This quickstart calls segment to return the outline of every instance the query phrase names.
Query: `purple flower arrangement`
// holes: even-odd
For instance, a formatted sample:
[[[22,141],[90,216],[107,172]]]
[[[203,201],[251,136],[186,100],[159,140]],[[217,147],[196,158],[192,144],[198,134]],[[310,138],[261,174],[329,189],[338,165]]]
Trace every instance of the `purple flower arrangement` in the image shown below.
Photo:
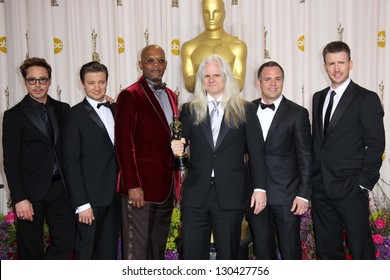
[[[372,198],[371,203],[371,209],[370,222],[372,234],[373,241],[376,247],[376,258],[380,260],[390,260],[390,204],[387,198],[381,201]]]
[[[16,225],[15,221],[16,219],[16,215],[14,211],[9,211],[5,216],[0,213],[0,259],[5,260],[18,259],[17,250],[16,229]],[[49,229],[46,223],[44,225],[44,243],[46,248],[50,243],[50,238]]]
[[[16,216],[14,212],[10,211],[6,216],[0,213],[0,259],[3,260],[15,259],[17,254],[16,236],[16,232],[15,221]]]
[[[376,258],[379,260],[390,260],[390,205],[388,201],[378,201],[378,199],[371,199],[370,208],[371,214],[369,219],[371,228],[373,241],[376,247]],[[17,259],[17,253],[16,230],[15,222],[16,216],[14,212],[10,211],[6,215],[0,214],[0,260],[13,259]],[[307,211],[301,218],[301,229],[302,259],[307,260],[316,259],[316,250],[313,225],[312,220],[311,211]],[[180,259],[178,244],[180,242],[181,224],[181,212],[179,207],[175,207],[172,214],[171,225],[166,247],[165,260],[176,260]],[[346,259],[351,259],[348,248],[348,243],[346,239],[346,234],[344,234],[344,242],[346,254]],[[45,224],[45,241],[48,245],[50,239],[47,225]],[[118,259],[120,259],[121,245],[119,243],[118,252]]]
[[[306,260],[315,259],[316,257],[316,250],[315,243],[313,226],[311,213],[310,208],[305,214],[301,216],[301,223],[300,227],[301,231],[301,235],[302,255],[302,259]]]
[[[381,200],[377,198],[371,198],[370,205],[370,210],[371,214],[369,219],[373,241],[376,248],[376,259],[381,260],[390,260],[390,206],[389,199],[385,196]],[[316,259],[316,250],[312,220],[311,211],[307,211],[304,215],[301,216],[301,239],[303,259]],[[346,259],[352,259],[348,248],[348,244],[346,232],[342,233],[344,239],[343,244],[346,255]]]

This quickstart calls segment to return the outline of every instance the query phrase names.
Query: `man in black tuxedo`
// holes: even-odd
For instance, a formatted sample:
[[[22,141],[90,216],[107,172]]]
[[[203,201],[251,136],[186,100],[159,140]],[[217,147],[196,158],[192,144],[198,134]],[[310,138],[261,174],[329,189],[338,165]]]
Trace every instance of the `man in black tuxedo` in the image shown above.
[[[270,61],[263,64],[259,69],[257,75],[257,84],[261,91],[261,98],[253,101],[256,106],[258,118],[260,122],[264,140],[265,160],[267,171],[267,188],[256,190],[266,192],[267,200],[267,206],[262,212],[256,215],[249,211],[248,216],[254,241],[256,259],[276,259],[276,246],[275,237],[277,233],[279,248],[282,259],[302,259],[302,253],[300,235],[300,216],[308,210],[308,203],[311,195],[312,181],[311,131],[308,110],[289,100],[282,95],[284,79],[284,69],[275,61]]]
[[[65,121],[63,132],[63,153],[66,182],[70,190],[71,197],[78,216],[78,227],[76,245],[76,259],[117,259],[120,224],[120,213],[119,202],[116,192],[117,177],[119,169],[114,144],[114,112],[115,104],[111,104],[105,100],[108,78],[107,66],[95,61],[84,64],[80,70],[80,79],[87,97],[80,103],[71,108],[68,116]]]
[[[244,101],[239,95],[239,88],[229,65],[221,56],[213,55],[207,57],[200,63],[197,74],[193,100],[183,106],[180,116],[182,124],[182,140],[174,140],[171,145],[174,154],[182,154],[185,142],[190,146],[190,165],[184,186],[183,203],[183,243],[184,259],[208,259],[210,248],[210,236],[212,229],[217,253],[217,259],[236,259],[240,242],[241,226],[246,204],[246,192],[245,188],[246,168],[244,161],[244,154],[249,153],[249,166],[252,172],[253,185],[258,188],[264,188],[266,181],[264,158],[260,127],[255,112],[253,104]],[[266,197],[262,192],[253,193],[252,200],[253,211],[258,213],[266,203]]]
[[[351,54],[349,46],[339,40],[326,45],[323,51],[324,67],[331,82],[331,86],[313,94],[313,113],[312,117],[314,158],[313,169],[313,191],[312,198],[313,216],[318,259],[345,259],[342,236],[342,231],[346,230],[349,248],[354,259],[375,259],[375,251],[369,225],[369,193],[373,188],[379,178],[379,172],[382,162],[382,156],[385,146],[385,137],[383,121],[384,112],[377,94],[354,83],[349,76],[349,72],[352,68]]]
[[[68,193],[63,180],[61,130],[65,113],[69,110],[69,105],[55,100],[47,95],[51,82],[51,66],[42,58],[33,57],[25,60],[20,69],[28,93],[21,102],[9,110],[5,112],[3,122],[3,136],[4,166],[12,201],[17,217],[17,229],[18,255],[19,259],[68,259],[73,252],[75,237],[75,220]],[[43,226],[46,219],[51,235],[51,241],[49,246],[44,252],[43,233]]]

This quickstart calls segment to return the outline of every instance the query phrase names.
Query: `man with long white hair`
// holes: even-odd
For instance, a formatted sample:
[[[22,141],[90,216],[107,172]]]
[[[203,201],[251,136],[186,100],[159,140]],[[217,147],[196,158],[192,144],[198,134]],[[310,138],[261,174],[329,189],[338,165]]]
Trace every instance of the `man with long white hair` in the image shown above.
[[[173,140],[171,144],[174,154],[181,154],[186,144],[190,147],[190,165],[183,193],[183,247],[184,259],[209,259],[210,235],[212,231],[217,252],[217,259],[236,259],[240,241],[241,225],[245,208],[246,194],[245,184],[246,178],[246,167],[243,156],[248,153],[249,157],[249,166],[252,176],[253,188],[265,188],[266,179],[263,149],[261,138],[261,131],[253,104],[245,101],[239,96],[239,87],[228,63],[221,57],[217,55],[206,56],[199,66],[196,78],[194,95],[192,100],[183,106],[180,117],[182,125],[182,140]],[[251,205],[255,213],[259,213],[266,204],[266,195],[262,192],[253,192],[251,199]]]

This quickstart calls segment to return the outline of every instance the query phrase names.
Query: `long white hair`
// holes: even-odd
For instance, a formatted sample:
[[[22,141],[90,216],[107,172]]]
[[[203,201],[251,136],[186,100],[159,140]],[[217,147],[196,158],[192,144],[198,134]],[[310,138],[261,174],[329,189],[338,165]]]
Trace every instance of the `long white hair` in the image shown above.
[[[207,97],[207,93],[204,87],[203,82],[205,74],[205,65],[213,61],[217,62],[220,72],[225,83],[224,92],[222,96],[221,105],[224,110],[224,121],[226,126],[230,128],[236,128],[246,120],[245,113],[245,107],[244,105],[246,101],[241,98],[238,84],[233,74],[230,66],[225,59],[218,55],[211,55],[204,58],[200,64],[197,71],[195,84],[195,88],[192,99],[189,104],[190,112],[195,115],[195,124],[197,125],[203,122],[207,117],[207,108],[208,104]]]

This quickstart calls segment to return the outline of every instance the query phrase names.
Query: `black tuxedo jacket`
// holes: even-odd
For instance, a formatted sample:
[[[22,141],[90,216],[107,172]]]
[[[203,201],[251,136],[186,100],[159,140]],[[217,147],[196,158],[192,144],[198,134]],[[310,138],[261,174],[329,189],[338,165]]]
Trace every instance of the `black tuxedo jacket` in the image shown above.
[[[189,109],[188,104],[184,104],[180,116],[180,120],[182,123],[182,135],[189,144],[190,150],[190,166],[188,171],[188,175],[184,184],[184,192],[183,197],[184,205],[192,207],[202,207],[206,201],[210,185],[211,174],[213,168],[215,178],[217,194],[219,202],[222,208],[236,210],[245,209],[246,193],[245,187],[246,173],[246,167],[244,163],[244,154],[249,153],[249,165],[252,173],[253,183],[254,187],[263,187],[266,183],[266,176],[264,160],[264,155],[261,132],[259,123],[252,103],[246,103],[246,123],[234,129],[226,127],[222,119],[221,127],[215,148],[213,142],[209,115],[207,112],[207,120],[198,125],[194,125],[194,118]]]
[[[54,136],[54,149],[43,119],[32,109],[28,94],[22,101],[9,110],[4,113],[3,126],[3,145],[4,167],[8,183],[11,193],[12,202],[15,204],[25,199],[32,201],[38,201],[43,199],[48,192],[52,182],[53,168],[55,161],[57,160],[60,173],[62,174],[61,135],[61,130],[65,113],[69,110],[69,105],[65,103],[55,100],[48,95],[48,101],[51,105],[48,112],[52,125]]]
[[[264,146],[265,156],[265,161],[267,172],[267,203],[271,205],[291,205],[297,195],[309,200],[312,188],[312,159],[311,128],[307,109],[300,106],[283,97],[270,126]],[[253,100],[257,111],[261,99]]]
[[[102,207],[110,205],[112,203],[116,190],[117,175],[119,169],[116,157],[115,148],[110,139],[107,131],[99,116],[85,98],[82,102],[72,107],[64,123],[63,136],[63,152],[65,176],[68,187],[70,191],[72,202],[76,208],[89,202],[94,207]],[[111,105],[110,108],[113,114],[115,105]]]
[[[383,121],[384,112],[379,99],[376,93],[363,88],[351,81],[342,96],[335,110],[328,127],[327,134],[325,139],[323,133],[323,119],[322,115],[325,97],[329,89],[329,87],[315,93],[313,97],[313,143],[314,153],[313,176],[313,192],[320,189],[325,190],[329,197],[336,199],[345,197],[352,189],[360,185],[371,190],[374,186],[379,178],[379,172],[382,162],[382,156],[385,146],[385,137]]]

